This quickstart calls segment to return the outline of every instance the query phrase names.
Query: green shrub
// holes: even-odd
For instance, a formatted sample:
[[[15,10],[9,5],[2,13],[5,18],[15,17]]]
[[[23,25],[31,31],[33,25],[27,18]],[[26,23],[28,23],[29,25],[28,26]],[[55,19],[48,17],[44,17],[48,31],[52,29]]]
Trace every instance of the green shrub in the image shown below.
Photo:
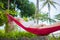
[[[28,39],[33,38],[38,36],[35,35],[30,33],[23,31],[25,32],[13,31],[9,33],[5,33],[5,31],[4,30],[0,30],[0,39],[3,40],[21,40],[23,38],[27,39],[28,37]],[[49,40],[60,40],[60,36],[59,38],[49,37]]]
[[[49,37],[49,40],[60,40],[60,37],[57,38],[53,37]]]
[[[5,33],[4,31],[0,30],[0,39],[4,40],[2,39],[6,38],[4,39],[14,39],[15,40],[23,38],[21,37],[26,37],[31,38],[36,36],[36,35],[26,32],[21,32],[17,31],[15,32],[13,31],[9,33]]]

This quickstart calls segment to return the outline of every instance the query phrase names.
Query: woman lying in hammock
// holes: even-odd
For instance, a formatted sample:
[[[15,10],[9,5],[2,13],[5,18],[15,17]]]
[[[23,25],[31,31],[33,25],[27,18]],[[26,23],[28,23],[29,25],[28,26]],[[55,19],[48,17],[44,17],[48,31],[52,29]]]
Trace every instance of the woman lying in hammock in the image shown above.
[[[28,27],[27,27],[22,23],[26,21],[22,21],[24,20],[18,18],[14,18],[14,17],[8,14],[7,17],[8,15],[8,19],[10,22],[14,21],[14,22],[25,30],[34,34],[43,36],[46,35],[50,34],[50,33],[60,30],[60,23],[58,22],[54,24],[50,25],[47,25],[43,24],[31,26],[31,25]],[[27,23],[27,25],[28,25],[28,24]]]
[[[36,24],[36,25],[29,25],[30,28],[38,28],[38,29],[42,29],[42,28],[50,28],[50,27],[60,26],[60,22],[56,22],[57,23],[51,24],[51,25],[46,25],[46,24]],[[16,18],[18,21],[24,25],[24,24],[29,24],[26,22],[22,18]],[[23,24],[23,23],[25,23]]]
[[[42,29],[43,28],[48,28],[53,27],[60,26],[60,22],[56,22],[56,23],[50,25],[42,24],[38,25],[40,24],[30,26],[33,28],[33,27],[36,28]]]

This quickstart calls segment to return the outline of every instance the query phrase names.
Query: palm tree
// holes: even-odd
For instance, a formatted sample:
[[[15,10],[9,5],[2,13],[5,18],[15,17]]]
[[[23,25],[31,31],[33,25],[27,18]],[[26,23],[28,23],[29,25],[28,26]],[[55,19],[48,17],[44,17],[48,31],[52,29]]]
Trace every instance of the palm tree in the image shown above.
[[[50,17],[50,15],[51,5],[56,9],[57,9],[55,5],[56,4],[60,6],[57,2],[55,2],[52,0],[43,0],[45,1],[42,6],[40,10],[46,6],[47,4],[48,8],[48,17]],[[48,20],[50,21],[49,18]],[[49,21],[49,23],[50,23],[50,22]]]
[[[48,8],[48,17],[50,18],[51,16],[50,15],[51,5],[56,9],[57,9],[55,5],[56,4],[60,6],[57,2],[55,2],[52,0],[42,0],[45,1],[42,6],[40,10],[46,6],[47,4]],[[49,19],[48,18],[48,23],[50,23],[51,25],[51,19]],[[57,22],[53,20],[52,20],[52,21]],[[53,33],[52,36],[54,37]]]

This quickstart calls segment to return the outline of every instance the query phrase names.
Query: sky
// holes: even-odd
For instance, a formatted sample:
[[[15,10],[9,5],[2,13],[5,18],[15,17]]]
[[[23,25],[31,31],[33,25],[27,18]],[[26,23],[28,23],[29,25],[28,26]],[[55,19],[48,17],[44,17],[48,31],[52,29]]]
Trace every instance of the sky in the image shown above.
[[[50,14],[51,18],[55,17],[53,16],[60,13],[60,6],[56,5],[57,10],[51,6],[51,9]],[[48,9],[46,5],[42,10],[44,12],[48,12]],[[36,0],[29,0],[29,1],[34,3],[36,6]],[[39,3],[39,7],[40,9],[43,3],[40,1]],[[54,1],[60,4],[60,0],[52,0]]]

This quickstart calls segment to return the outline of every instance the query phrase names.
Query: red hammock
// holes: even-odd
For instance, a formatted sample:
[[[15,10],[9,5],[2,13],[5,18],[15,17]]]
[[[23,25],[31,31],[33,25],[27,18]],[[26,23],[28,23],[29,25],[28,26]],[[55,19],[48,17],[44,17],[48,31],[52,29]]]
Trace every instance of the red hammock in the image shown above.
[[[8,14],[7,15],[7,16],[9,20],[13,20],[14,22],[25,30],[29,32],[37,35],[44,36],[56,31],[60,30],[60,26],[53,27],[40,29],[36,28],[28,28],[26,27],[18,21],[12,16]]]

